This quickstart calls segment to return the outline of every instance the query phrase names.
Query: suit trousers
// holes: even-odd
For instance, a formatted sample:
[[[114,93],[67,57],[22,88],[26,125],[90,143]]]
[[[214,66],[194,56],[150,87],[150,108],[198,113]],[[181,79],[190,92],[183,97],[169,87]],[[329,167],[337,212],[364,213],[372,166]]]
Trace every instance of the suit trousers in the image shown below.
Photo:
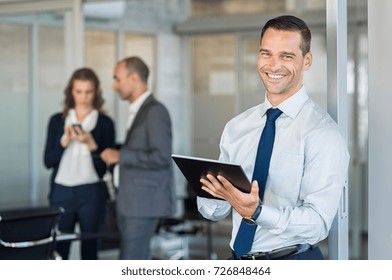
[[[151,258],[150,253],[150,246],[151,240],[156,231],[159,221],[159,217],[127,217],[120,215],[117,216],[119,230],[121,235],[120,256],[120,260],[148,260]]]
[[[50,205],[53,207],[63,207],[65,212],[61,214],[59,224],[59,230],[66,233],[74,233],[76,223],[79,223],[82,238],[81,245],[81,258],[90,260],[93,259],[98,259],[98,253],[100,241],[99,235],[102,234],[106,212],[106,204],[108,197],[108,193],[105,184],[100,182],[93,184],[89,184],[71,187],[64,186],[53,183],[50,198]],[[60,254],[63,259],[68,259],[69,255],[70,245],[70,241],[61,241],[56,244],[56,251]]]
[[[281,258],[284,260],[323,260],[324,258],[320,249],[318,246],[312,246],[311,248],[304,252],[286,257],[287,258]]]
[[[309,249],[299,253],[295,253],[282,257],[278,257],[278,255],[270,252],[271,254],[267,256],[266,255],[265,253],[260,255],[255,254],[254,258],[248,257],[249,256],[242,257],[239,259],[254,260],[323,260],[324,258],[320,249],[317,245],[314,245],[309,247]],[[234,252],[232,252],[232,256],[229,260],[237,260],[237,259],[234,254]]]

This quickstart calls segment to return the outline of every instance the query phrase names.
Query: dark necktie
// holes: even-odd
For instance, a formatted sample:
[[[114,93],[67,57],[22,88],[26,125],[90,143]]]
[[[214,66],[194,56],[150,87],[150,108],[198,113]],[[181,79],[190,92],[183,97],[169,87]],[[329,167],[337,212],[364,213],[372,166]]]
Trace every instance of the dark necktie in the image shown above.
[[[261,135],[258,147],[252,179],[252,181],[257,180],[259,188],[259,193],[260,201],[263,201],[264,192],[268,174],[269,167],[275,136],[275,122],[282,112],[278,109],[269,109],[267,112],[267,120],[265,126]],[[251,249],[257,225],[248,223],[246,221],[242,220],[233,246],[235,254],[238,258],[243,255],[249,252]]]

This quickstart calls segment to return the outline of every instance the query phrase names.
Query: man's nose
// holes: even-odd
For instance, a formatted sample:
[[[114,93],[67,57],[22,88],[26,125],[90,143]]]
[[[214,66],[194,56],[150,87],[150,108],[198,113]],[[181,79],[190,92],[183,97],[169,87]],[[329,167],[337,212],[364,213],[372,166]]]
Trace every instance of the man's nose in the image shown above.
[[[271,57],[269,63],[270,68],[273,69],[279,69],[281,64],[280,63],[280,59],[277,57]]]

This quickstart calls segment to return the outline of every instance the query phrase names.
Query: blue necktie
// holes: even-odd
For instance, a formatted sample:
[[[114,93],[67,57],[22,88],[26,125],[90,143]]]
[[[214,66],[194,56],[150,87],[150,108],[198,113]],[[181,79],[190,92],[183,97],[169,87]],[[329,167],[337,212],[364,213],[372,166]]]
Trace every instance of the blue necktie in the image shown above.
[[[252,179],[252,181],[257,180],[259,187],[259,195],[260,201],[263,201],[264,192],[267,179],[270,162],[275,136],[275,122],[282,112],[278,109],[269,109],[267,112],[267,120],[265,126],[261,135],[258,147]],[[237,258],[249,252],[251,249],[257,225],[248,223],[242,220],[233,246],[235,254]]]

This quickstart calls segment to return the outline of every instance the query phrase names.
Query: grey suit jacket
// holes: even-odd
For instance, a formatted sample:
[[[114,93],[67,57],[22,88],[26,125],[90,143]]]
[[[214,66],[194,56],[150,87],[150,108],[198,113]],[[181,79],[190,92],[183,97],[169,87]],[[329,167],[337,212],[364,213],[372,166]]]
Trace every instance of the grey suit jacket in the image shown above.
[[[128,131],[125,141],[120,150],[120,173],[119,188],[117,196],[117,214],[127,217],[161,217],[173,214],[173,200],[172,185],[173,181],[172,162],[171,156],[172,152],[172,133],[170,116],[166,108],[151,95],[145,101],[136,115],[132,125]]]

